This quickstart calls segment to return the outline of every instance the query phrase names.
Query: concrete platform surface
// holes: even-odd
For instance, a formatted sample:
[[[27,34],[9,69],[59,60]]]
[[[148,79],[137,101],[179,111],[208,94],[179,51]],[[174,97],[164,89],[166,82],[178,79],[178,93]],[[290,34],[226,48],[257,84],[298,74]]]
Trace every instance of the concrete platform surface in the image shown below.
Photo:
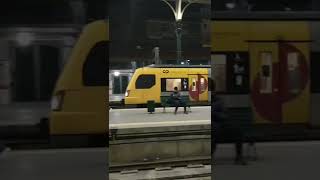
[[[214,160],[213,173],[213,180],[284,180],[288,179],[293,180],[300,180],[304,179],[313,180],[318,180],[320,176],[319,172],[320,156],[320,141],[311,141],[307,142],[288,142],[266,143],[257,143],[258,157],[258,161],[249,161],[248,165],[245,166],[233,164],[234,150],[234,146],[231,144],[225,144],[219,145]],[[162,177],[165,173],[168,177],[172,174],[178,175],[182,173],[184,168],[178,168],[176,169],[160,172],[156,172],[155,170],[143,171],[139,171],[138,173],[129,175],[117,173],[110,174],[110,179],[118,180],[119,179],[143,179],[154,178],[156,174]],[[196,180],[204,179],[208,180],[212,178],[207,177],[203,178],[192,178]],[[199,169],[198,172],[203,171]]]
[[[257,144],[257,147],[259,159],[256,161],[249,161],[249,165],[245,166],[233,165],[234,148],[233,145],[224,145],[218,146],[217,153],[214,160],[213,173],[214,180],[272,180],[301,180],[305,179],[312,180],[318,180],[320,176],[319,170],[320,160],[320,142],[279,142],[277,143],[261,143]]]
[[[89,148],[87,149],[70,149],[48,150],[17,151],[11,151],[0,156],[0,179],[7,180],[20,180],[24,179],[37,180],[92,180],[107,180],[107,148]]]
[[[202,106],[200,107],[191,107],[191,112],[187,114],[183,114],[183,108],[179,107],[177,115],[174,114],[174,108],[166,108],[166,112],[163,112],[163,108],[156,108],[155,112],[151,114],[147,112],[147,108],[131,109],[111,109],[109,112],[109,123],[111,127],[116,125],[118,126],[121,124],[127,124],[128,127],[131,126],[133,127],[136,126],[142,127],[140,126],[161,126],[164,124],[172,125],[172,123],[178,123],[185,124],[187,121],[191,124],[196,123],[197,125],[197,121],[201,123],[206,123],[206,124],[210,123],[211,117],[211,106]]]
[[[27,103],[14,103],[6,105],[0,105],[0,126],[17,125],[33,125],[39,123],[41,118],[44,117],[48,117],[48,115],[50,111],[50,106],[49,102],[29,102]]]
[[[127,175],[124,170],[122,173],[112,173],[108,176],[110,176],[110,180],[131,180],[152,179],[182,179],[195,180],[212,179],[207,177],[192,178],[188,178],[190,177],[203,174],[206,175],[206,173],[209,177],[211,172],[211,166],[209,165],[205,165],[207,166],[191,168],[185,167],[179,167],[171,169],[165,170],[155,170],[143,171],[139,171],[135,173],[128,173]]]

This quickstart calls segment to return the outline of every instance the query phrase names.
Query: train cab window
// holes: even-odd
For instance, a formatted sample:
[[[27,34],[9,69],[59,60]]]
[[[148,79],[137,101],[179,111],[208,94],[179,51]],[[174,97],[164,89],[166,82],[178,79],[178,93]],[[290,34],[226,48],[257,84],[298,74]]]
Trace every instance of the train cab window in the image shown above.
[[[138,89],[148,89],[154,86],[155,84],[155,75],[140,75],[137,80],[135,84],[137,90]]]
[[[83,78],[83,84],[86,86],[107,86],[108,84],[108,78],[106,75],[108,71],[107,69],[108,67],[108,56],[109,58],[108,51],[109,49],[107,41],[102,41],[100,42],[99,42],[91,49],[83,66],[83,75],[82,80]]]

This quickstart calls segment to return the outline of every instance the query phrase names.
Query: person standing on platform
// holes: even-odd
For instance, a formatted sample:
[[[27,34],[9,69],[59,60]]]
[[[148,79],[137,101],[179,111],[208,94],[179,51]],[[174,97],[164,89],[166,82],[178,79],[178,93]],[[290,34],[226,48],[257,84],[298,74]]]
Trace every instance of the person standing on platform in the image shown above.
[[[223,100],[218,96],[217,95],[215,91],[215,85],[213,81],[212,83],[212,93],[211,95],[212,99],[211,114],[211,118],[212,124],[211,122],[212,140],[212,148],[211,146],[212,152],[212,159],[213,159],[215,151],[216,151],[218,141],[222,139],[224,137],[231,137],[235,143],[235,148],[236,152],[235,163],[236,164],[246,165],[247,164],[245,160],[243,158],[243,148],[242,144],[243,144],[241,136],[237,137],[239,133],[238,132],[238,128],[231,128],[226,125],[228,120],[228,117],[226,109]]]

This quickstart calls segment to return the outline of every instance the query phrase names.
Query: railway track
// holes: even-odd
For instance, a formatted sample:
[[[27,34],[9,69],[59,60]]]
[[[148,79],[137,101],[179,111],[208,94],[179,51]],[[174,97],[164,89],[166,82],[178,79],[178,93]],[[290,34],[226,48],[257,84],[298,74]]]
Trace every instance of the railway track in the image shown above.
[[[173,170],[176,168],[182,167],[191,169],[192,168],[205,168],[206,166],[211,164],[211,157],[194,157],[192,158],[180,158],[182,159],[177,158],[164,160],[158,160],[147,162],[134,163],[120,164],[115,165],[111,164],[109,164],[109,171],[110,173],[131,174],[135,174],[139,172],[140,171],[148,171],[152,170],[159,171],[168,171]],[[203,177],[210,176],[210,171],[203,171],[206,173],[204,173],[189,175],[189,177],[183,176],[185,178]]]

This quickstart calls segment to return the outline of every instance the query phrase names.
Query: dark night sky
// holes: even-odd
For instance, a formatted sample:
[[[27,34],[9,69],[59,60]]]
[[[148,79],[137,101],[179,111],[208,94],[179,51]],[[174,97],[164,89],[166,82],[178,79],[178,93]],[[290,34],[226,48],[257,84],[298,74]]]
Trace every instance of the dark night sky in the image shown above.
[[[8,1],[0,5],[0,24],[55,24],[68,23],[72,22],[72,10],[70,6],[70,0],[12,0]],[[106,13],[106,4],[107,0],[86,0],[88,9],[86,14],[88,15],[87,19],[96,19],[103,18]]]
[[[247,2],[254,5],[252,10],[257,11],[280,11],[284,10],[284,7],[288,6],[293,10],[300,11],[311,10],[312,6],[311,5],[312,0],[251,0],[247,0]],[[224,10],[226,9],[225,4],[228,2],[232,2],[232,0],[215,0],[217,1],[213,1],[213,10]],[[234,0],[235,2],[239,2],[241,0]]]

